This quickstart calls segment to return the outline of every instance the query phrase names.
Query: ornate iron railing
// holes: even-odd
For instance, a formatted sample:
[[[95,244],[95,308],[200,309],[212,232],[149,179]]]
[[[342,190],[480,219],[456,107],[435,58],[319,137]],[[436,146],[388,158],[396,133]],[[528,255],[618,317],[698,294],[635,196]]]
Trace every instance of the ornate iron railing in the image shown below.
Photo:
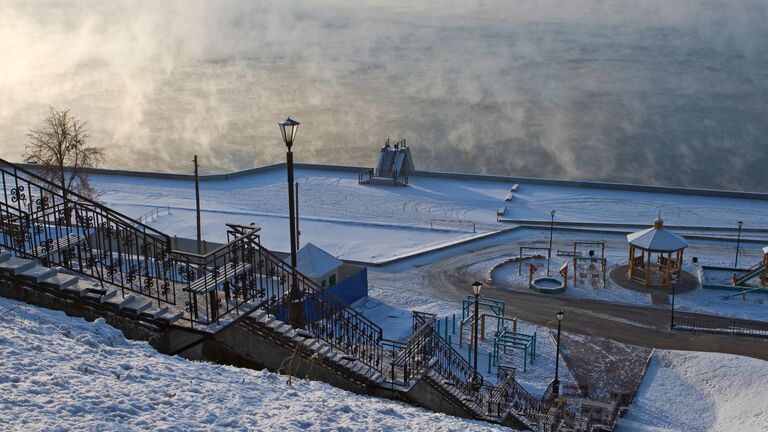
[[[200,254],[175,250],[171,252],[170,264],[173,286],[184,299],[185,318],[192,322],[204,325],[221,324],[221,320],[231,317],[230,312],[239,313],[242,308],[249,304],[254,307],[278,303],[284,296],[286,284],[289,274],[274,266],[267,265],[259,244],[258,230],[254,228],[236,236],[226,244],[206,254]]]
[[[0,181],[2,185],[2,196],[0,196],[1,246],[14,251],[21,256],[38,259],[47,265],[58,265],[156,300],[160,303],[176,304],[176,297],[167,274],[169,262],[170,238],[162,233],[71,191],[63,191],[56,185],[32,173],[0,159]]]
[[[0,246],[10,249],[22,256],[39,259],[48,265],[59,265],[129,291],[172,305],[184,305],[183,319],[199,325],[220,324],[249,303],[249,307],[265,307],[274,313],[288,314],[289,282],[292,274],[290,265],[260,245],[257,228],[230,225],[228,233],[229,242],[210,253],[199,254],[171,249],[171,241],[168,236],[85,197],[69,191],[63,191],[55,184],[39,176],[0,159],[0,180],[2,187],[0,198]],[[312,280],[297,272],[298,291],[304,303],[305,315],[304,327],[318,337],[375,369],[382,370],[382,329],[324,290]]]
[[[440,336],[436,329],[436,315],[414,311],[413,316],[413,322],[414,332],[407,342],[393,358],[391,376],[398,377],[402,376],[405,383],[429,369],[434,370],[447,382],[459,389],[468,397],[472,397],[476,391],[478,385],[472,382],[473,372],[472,366]]]
[[[383,372],[383,355],[384,349],[381,343],[383,332],[379,326],[318,285],[315,281],[297,271],[296,278],[299,291],[303,300],[303,327],[337,349],[353,356],[375,370]],[[291,265],[257,243],[253,243],[255,266],[263,276],[266,271],[266,277],[258,278],[259,283],[266,283],[267,309],[283,321],[291,322],[291,308],[287,306],[291,300],[291,293],[289,287],[291,279]],[[262,290],[265,285],[259,285],[257,289]]]

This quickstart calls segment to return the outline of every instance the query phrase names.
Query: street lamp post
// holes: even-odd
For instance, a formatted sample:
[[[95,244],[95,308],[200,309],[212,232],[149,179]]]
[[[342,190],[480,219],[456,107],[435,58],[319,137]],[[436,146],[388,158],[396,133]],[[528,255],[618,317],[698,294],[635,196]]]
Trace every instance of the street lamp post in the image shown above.
[[[556,313],[556,317],[558,325],[557,329],[556,350],[556,360],[555,377],[553,383],[553,388],[552,390],[554,398],[559,396],[559,360],[560,344],[561,324],[564,314],[561,310]]]
[[[738,228],[737,240],[736,249],[736,254],[734,266],[735,271],[738,267],[738,261],[740,242],[741,231],[742,229],[743,224],[742,220],[737,222]]]
[[[474,337],[473,350],[473,384],[476,388],[481,382],[478,370],[478,332],[479,310],[479,298],[482,287],[482,285],[478,280],[472,284],[474,296],[474,309],[473,332]]]
[[[547,276],[549,276],[550,272],[551,251],[552,251],[553,229],[554,223],[555,211],[554,209],[550,211],[551,219],[550,230],[549,247],[548,251],[547,270]]]
[[[299,289],[296,269],[297,265],[297,251],[294,191],[294,178],[293,155],[291,148],[297,132],[298,127],[300,123],[288,117],[286,120],[278,123],[281,131],[282,137],[287,148],[286,159],[287,157],[287,175],[289,207],[290,239],[291,265],[291,276],[289,296],[290,300],[289,311],[289,321],[292,326],[299,328],[303,326],[303,300]]]

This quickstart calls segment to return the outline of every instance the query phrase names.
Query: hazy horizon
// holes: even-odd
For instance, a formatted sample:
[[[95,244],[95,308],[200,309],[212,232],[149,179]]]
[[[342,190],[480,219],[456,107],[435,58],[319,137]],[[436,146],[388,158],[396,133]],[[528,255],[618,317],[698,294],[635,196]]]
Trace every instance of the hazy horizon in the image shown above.
[[[192,154],[198,154],[205,172],[238,170],[282,161],[285,152],[275,123],[289,115],[302,122],[295,147],[297,161],[372,166],[386,137],[409,140],[417,169],[767,191],[768,127],[768,7],[764,2],[687,0],[678,2],[599,0],[448,1],[272,2],[238,0],[212,1],[0,1],[0,141],[0,158],[20,160],[29,129],[37,126],[50,106],[69,109],[89,126],[92,144],[106,147],[107,167],[165,171],[190,171]]]

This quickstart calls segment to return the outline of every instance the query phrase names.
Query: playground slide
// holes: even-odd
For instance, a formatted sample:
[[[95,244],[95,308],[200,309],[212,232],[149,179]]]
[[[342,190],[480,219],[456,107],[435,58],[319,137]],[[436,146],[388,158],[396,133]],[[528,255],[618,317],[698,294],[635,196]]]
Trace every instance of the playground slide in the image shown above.
[[[765,270],[761,263],[755,270],[751,271],[744,275],[737,278],[734,285],[743,286],[749,281],[753,279],[758,276]]]

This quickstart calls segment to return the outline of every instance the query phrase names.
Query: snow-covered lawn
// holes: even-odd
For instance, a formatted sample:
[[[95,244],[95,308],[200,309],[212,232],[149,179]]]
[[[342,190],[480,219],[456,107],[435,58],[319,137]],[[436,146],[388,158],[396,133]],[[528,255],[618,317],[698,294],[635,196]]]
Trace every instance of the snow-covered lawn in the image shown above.
[[[721,431],[760,432],[768,429],[768,402],[765,397],[768,390],[768,362],[747,357],[727,354],[656,350],[653,356],[635,402],[630,406],[627,416],[619,422],[620,431],[678,431],[682,432]]]
[[[522,184],[511,202],[503,201],[511,186],[503,182],[441,178],[413,177],[408,187],[358,185],[356,173],[321,169],[296,169],[299,192],[301,242],[311,242],[342,258],[366,261],[378,261],[509,227],[496,221],[496,211],[501,207],[507,207],[506,218],[548,220],[550,210],[555,209],[557,222],[581,222],[649,224],[661,212],[668,225],[733,227],[738,219],[750,228],[765,227],[768,210],[767,201],[555,186]],[[262,228],[262,241],[269,249],[288,250],[287,192],[284,169],[276,169],[230,179],[201,182],[201,198],[203,238],[213,242],[226,241],[226,222],[246,224],[254,222]],[[163,214],[150,223],[167,234],[195,238],[195,204],[194,183],[190,181],[94,174],[93,180],[105,204],[136,218],[158,207],[170,207],[171,215]]]
[[[286,384],[286,377],[270,373],[184,360],[159,354],[145,343],[126,340],[120,332],[99,320],[93,323],[0,297],[0,431],[66,431],[75,430],[98,431],[207,431],[211,430],[262,431],[351,431],[364,430],[387,431],[423,430],[430,431],[503,430],[492,425],[450,417],[400,403],[352,394],[318,382],[294,380],[292,385]]]

